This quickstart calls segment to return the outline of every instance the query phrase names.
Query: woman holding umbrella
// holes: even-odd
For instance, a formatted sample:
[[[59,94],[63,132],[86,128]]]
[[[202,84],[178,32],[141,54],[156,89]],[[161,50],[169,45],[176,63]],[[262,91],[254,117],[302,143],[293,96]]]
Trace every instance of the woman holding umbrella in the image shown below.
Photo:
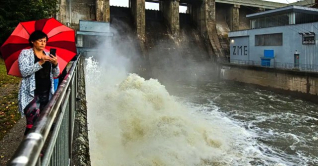
[[[60,71],[62,71],[73,58],[76,54],[75,35],[75,31],[53,18],[47,18],[43,19],[23,22],[20,22],[6,41],[0,48],[1,53],[6,65],[7,74],[19,77],[22,77],[21,87],[20,88],[18,98],[19,106],[19,110],[21,113],[26,115],[27,121],[27,133],[45,106],[54,92],[53,77],[57,77]],[[45,50],[52,49],[56,49],[56,57],[50,56]]]
[[[50,54],[44,51],[44,49],[48,40],[48,36],[40,30],[36,30],[30,35],[29,39],[30,49],[23,49],[20,54],[18,60],[19,70],[21,74],[22,78],[21,84],[18,97],[20,111],[25,113],[26,118],[27,122],[25,136],[33,126],[34,123],[39,116],[44,107],[46,106],[54,92],[53,77],[57,77],[60,72],[58,65],[57,57]]]

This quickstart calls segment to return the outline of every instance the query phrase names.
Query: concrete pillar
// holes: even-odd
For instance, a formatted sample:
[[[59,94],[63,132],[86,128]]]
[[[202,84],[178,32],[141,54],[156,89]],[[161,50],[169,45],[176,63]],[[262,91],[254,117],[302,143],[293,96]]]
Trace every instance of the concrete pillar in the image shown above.
[[[103,18],[105,19],[105,22],[110,22],[110,4],[109,0],[105,0],[105,13]]]
[[[145,0],[130,0],[130,4],[133,17],[134,17],[134,21],[136,28],[136,30],[138,38],[144,40],[145,38]]]
[[[110,20],[110,5],[109,0],[96,0],[96,21],[98,21],[109,22]]]
[[[208,48],[210,56],[214,59],[217,60],[220,58],[224,57],[218,37],[216,29],[215,7],[215,0],[202,0],[202,2],[198,3],[193,3],[192,6],[190,16],[199,31],[203,37],[207,42],[209,47]]]
[[[59,4],[58,5],[58,9],[60,9],[56,11],[58,11],[56,17],[57,15],[56,19],[58,20],[62,23],[66,25],[69,20],[70,14],[68,9],[68,5],[66,1],[67,0],[61,0]]]
[[[179,13],[179,1],[181,0],[169,0],[165,1],[162,1],[160,4],[160,11],[161,11],[164,18],[165,22],[168,26],[170,30],[173,35],[174,36],[178,36],[180,31]]]
[[[234,4],[231,8],[230,11],[231,9],[230,14],[230,27],[231,31],[238,31],[239,29],[239,11],[240,5],[238,5]]]

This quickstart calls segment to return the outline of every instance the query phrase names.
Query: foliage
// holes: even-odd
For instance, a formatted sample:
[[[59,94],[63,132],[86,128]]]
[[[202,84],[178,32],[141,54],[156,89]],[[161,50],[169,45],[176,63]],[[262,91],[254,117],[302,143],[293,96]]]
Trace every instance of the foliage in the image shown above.
[[[57,0],[0,0],[0,35],[0,47],[13,31],[14,29],[18,24],[20,22],[35,20],[52,17],[56,14],[57,10]]]
[[[4,60],[0,59],[0,125],[0,141],[3,137],[13,126],[20,118],[21,117],[19,112],[18,111],[18,102],[17,100],[20,78],[8,75],[7,76],[6,69],[4,64]]]

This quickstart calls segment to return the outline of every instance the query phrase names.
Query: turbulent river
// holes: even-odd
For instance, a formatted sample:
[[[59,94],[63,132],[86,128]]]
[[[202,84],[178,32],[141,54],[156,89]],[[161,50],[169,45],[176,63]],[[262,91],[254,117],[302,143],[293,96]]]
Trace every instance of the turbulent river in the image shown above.
[[[293,166],[318,165],[318,113],[317,104],[276,94],[272,92],[232,83],[220,82],[208,82],[193,84],[181,84],[165,86],[155,79],[146,80],[135,74],[130,74],[111,65],[101,68],[92,59],[88,59],[86,67],[86,88],[88,109],[89,135],[92,166],[205,166],[209,165],[218,166],[247,166],[252,165],[285,166]]]

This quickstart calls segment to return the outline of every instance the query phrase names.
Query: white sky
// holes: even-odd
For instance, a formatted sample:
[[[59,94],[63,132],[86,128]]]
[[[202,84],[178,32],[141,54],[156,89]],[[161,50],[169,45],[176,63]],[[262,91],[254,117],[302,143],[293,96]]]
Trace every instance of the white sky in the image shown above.
[[[278,2],[283,3],[293,3],[301,0],[263,0],[266,1]]]
[[[128,7],[128,4],[129,0],[110,0],[110,5],[113,6],[117,6]],[[158,3],[147,3],[146,1],[146,9],[150,9],[159,10],[159,6]],[[299,1],[300,0],[265,0],[263,1],[268,1],[284,3],[291,3]],[[179,9],[181,13],[185,13],[186,9],[186,7],[182,6],[180,6],[180,9]]]

